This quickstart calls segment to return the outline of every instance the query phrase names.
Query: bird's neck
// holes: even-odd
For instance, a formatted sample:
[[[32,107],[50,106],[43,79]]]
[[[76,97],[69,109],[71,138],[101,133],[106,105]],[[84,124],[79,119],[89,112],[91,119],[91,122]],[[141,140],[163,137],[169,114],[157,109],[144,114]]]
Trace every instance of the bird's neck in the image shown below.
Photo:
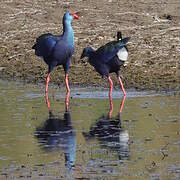
[[[96,58],[92,57],[94,56],[94,50],[90,51],[88,53],[88,61],[93,67],[96,63]]]
[[[74,33],[70,22],[63,22],[63,34],[67,39],[70,43],[74,44]]]

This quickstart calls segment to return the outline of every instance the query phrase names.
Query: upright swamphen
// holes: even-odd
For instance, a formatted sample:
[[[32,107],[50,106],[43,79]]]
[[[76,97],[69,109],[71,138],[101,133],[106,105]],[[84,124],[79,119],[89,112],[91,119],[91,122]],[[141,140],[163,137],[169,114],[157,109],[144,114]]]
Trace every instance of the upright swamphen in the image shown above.
[[[113,87],[113,83],[110,77],[110,73],[116,72],[115,73],[117,74],[121,88],[123,92],[124,96],[126,96],[126,92],[123,85],[122,81],[120,77],[120,68],[121,66],[126,64],[128,56],[128,50],[126,46],[126,45],[130,39],[130,37],[122,38],[121,32],[118,32],[117,35],[117,39],[116,41],[112,41],[108,43],[96,50],[92,49],[94,48],[88,47],[84,48],[83,52],[81,56],[81,59],[85,57],[88,57],[88,60],[89,62],[102,77],[105,76],[108,78],[109,82],[109,87],[110,85],[109,92],[109,98],[111,98],[112,89]]]
[[[46,94],[48,91],[48,84],[50,80],[50,73],[53,69],[55,67],[62,64],[65,72],[65,80],[67,92],[69,92],[70,91],[68,81],[68,72],[70,63],[70,59],[72,55],[74,52],[74,35],[71,23],[73,19],[79,19],[78,15],[72,12],[67,11],[64,15],[63,18],[63,34],[61,35],[53,35],[50,33],[43,34],[36,39],[36,43],[33,45],[32,49],[35,49],[35,54],[40,57],[42,57],[48,66],[48,74],[46,78]]]

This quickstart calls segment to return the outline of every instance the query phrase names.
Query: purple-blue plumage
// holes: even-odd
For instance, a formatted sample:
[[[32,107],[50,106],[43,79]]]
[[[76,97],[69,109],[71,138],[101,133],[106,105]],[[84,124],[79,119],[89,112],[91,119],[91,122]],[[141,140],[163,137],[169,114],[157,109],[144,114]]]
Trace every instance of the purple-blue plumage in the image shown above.
[[[81,58],[88,57],[88,61],[102,77],[106,76],[108,78],[110,87],[109,92],[109,96],[110,100],[112,98],[111,95],[112,91],[113,83],[110,77],[110,73],[116,72],[121,88],[123,92],[124,96],[126,96],[126,94],[122,81],[120,77],[120,67],[127,64],[128,52],[126,45],[130,39],[130,37],[127,37],[122,39],[121,32],[118,32],[117,35],[117,39],[116,41],[112,41],[108,43],[96,50],[90,47],[84,48]]]
[[[40,57],[48,64],[49,68],[49,74],[55,66],[59,65],[63,65],[63,68],[64,66],[66,72],[68,71],[70,62],[70,59],[74,51],[74,35],[73,30],[71,24],[71,22],[73,19],[72,15],[68,12],[67,11],[64,15],[63,20],[63,34],[61,35],[53,35],[50,33],[44,34],[38,37],[35,44],[32,48],[35,49],[35,54]]]
[[[127,60],[128,52],[126,45],[130,39],[129,37],[125,37],[127,38],[116,40],[118,41],[112,41],[99,48],[96,50],[90,47],[84,48],[81,58],[86,57],[88,57],[88,60],[91,65],[95,68],[97,72],[103,76],[109,76],[109,73],[115,72],[118,76],[119,74],[120,68],[125,62]]]
[[[40,57],[45,58],[49,57],[51,55],[52,51],[58,40],[58,38],[53,35],[49,33],[45,34],[44,34],[40,36],[36,39],[36,44],[31,48],[35,49],[35,54]]]
[[[49,33],[43,34],[36,39],[36,43],[34,44],[32,48],[35,49],[35,54],[40,57],[45,61],[49,68],[48,71],[48,75],[46,79],[46,93],[48,90],[48,85],[50,73],[53,69],[54,67],[62,64],[66,75],[66,86],[68,91],[69,91],[68,78],[68,72],[70,63],[70,59],[74,52],[74,35],[71,23],[73,19],[79,19],[79,18],[75,13],[67,11],[64,15],[63,18],[63,34],[61,35],[53,35]]]

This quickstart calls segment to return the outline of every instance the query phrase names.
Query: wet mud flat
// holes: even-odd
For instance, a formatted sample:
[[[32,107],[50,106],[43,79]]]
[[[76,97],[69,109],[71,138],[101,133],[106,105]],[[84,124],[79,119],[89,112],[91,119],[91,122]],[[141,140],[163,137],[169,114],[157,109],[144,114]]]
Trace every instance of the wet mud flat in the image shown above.
[[[58,89],[50,86],[49,93],[49,98],[51,105],[51,111],[48,111],[44,95],[44,87],[29,84],[25,85],[6,81],[0,81],[0,112],[1,116],[0,127],[0,179],[97,179],[101,178],[108,179],[179,179],[180,175],[179,170],[180,165],[179,142],[180,129],[179,128],[179,120],[180,114],[179,109],[180,103],[179,92],[173,92],[158,94],[151,92],[132,92],[127,89],[127,96],[122,113],[119,116],[119,111],[123,93],[114,91],[113,100],[114,110],[109,118],[109,110],[108,91],[103,91],[79,89],[77,94],[77,89],[72,89],[69,112],[66,112],[64,103],[65,97],[64,89]]]
[[[131,41],[128,46],[129,50],[129,63],[121,72],[123,76],[123,80],[127,88],[150,89],[154,89],[158,90],[165,89],[178,89],[180,86],[180,73],[179,69],[180,63],[180,40],[179,36],[180,32],[180,5],[179,0],[165,0],[158,2],[154,0],[148,0],[144,2],[136,0],[132,1],[105,0],[99,1],[94,0],[62,1],[57,0],[47,1],[41,1],[33,0],[21,1],[16,0],[12,1],[5,1],[1,2],[0,13],[1,22],[0,23],[0,60],[0,77],[4,79],[11,79],[20,80],[33,83],[43,82],[47,72],[47,68],[43,61],[38,59],[31,48],[35,41],[36,37],[43,33],[51,32],[58,35],[62,30],[62,17],[66,9],[71,9],[77,12],[81,17],[79,21],[73,22],[73,27],[75,35],[75,45],[76,51],[72,59],[69,78],[72,85],[80,86],[80,85],[106,86],[106,82],[101,79],[101,78],[88,63],[81,63],[80,58],[83,48],[90,45],[96,48],[116,38],[116,31],[122,31],[123,36],[131,36]],[[51,75],[51,79],[55,84],[62,85],[64,81],[64,73],[62,68],[58,67]],[[112,80],[116,80],[115,75]]]

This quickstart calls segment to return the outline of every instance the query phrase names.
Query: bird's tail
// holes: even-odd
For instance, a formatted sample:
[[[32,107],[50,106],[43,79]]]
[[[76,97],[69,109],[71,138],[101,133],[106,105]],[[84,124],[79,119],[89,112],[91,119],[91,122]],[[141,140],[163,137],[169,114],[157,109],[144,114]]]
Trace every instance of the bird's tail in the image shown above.
[[[36,45],[35,43],[32,47],[32,49],[36,49]]]
[[[124,45],[126,45],[130,39],[130,37],[122,38],[122,33],[123,32],[119,31],[117,33],[117,41],[121,41]]]
[[[117,41],[121,41],[122,39],[122,35],[121,31],[118,31],[117,34]]]

